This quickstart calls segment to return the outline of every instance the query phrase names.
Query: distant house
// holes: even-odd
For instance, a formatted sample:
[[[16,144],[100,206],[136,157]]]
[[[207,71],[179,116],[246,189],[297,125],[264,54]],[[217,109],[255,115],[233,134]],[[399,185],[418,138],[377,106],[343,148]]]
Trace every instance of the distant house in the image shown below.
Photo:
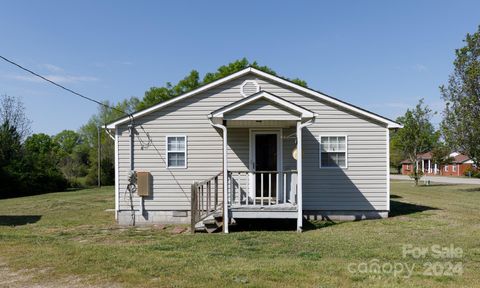
[[[405,160],[401,162],[402,165],[401,174],[406,175],[410,175],[413,171],[413,165],[416,165],[418,170],[423,171],[424,175],[431,176],[435,175],[440,176],[463,176],[466,171],[474,169],[473,161],[467,156],[456,152],[451,153],[449,156],[453,159],[452,163],[444,165],[437,165],[432,159],[432,153],[430,150],[429,152],[423,153],[417,155],[417,162],[412,164],[410,160]]]
[[[403,127],[398,123],[317,91],[303,87],[287,80],[249,67],[192,91],[110,123],[106,128],[115,140],[115,215],[119,224],[191,223],[193,229],[208,229],[221,225],[227,233],[229,228],[223,222],[232,223],[232,219],[253,218],[288,218],[296,220],[297,229],[301,230],[304,217],[316,219],[359,219],[387,217],[390,209],[389,185],[389,130]],[[136,182],[138,186],[133,190],[128,188]]]
[[[452,163],[447,165],[443,165],[440,170],[440,175],[447,176],[462,176],[464,175],[466,171],[474,169],[473,161],[467,156],[456,152],[453,153],[449,156],[453,158],[453,159]]]

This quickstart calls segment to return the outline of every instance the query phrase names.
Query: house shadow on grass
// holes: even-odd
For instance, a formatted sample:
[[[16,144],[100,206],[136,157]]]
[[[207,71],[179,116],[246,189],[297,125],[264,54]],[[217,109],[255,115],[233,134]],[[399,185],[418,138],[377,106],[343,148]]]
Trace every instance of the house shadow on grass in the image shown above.
[[[480,187],[476,187],[472,188],[460,189],[460,191],[465,192],[480,192]]]
[[[40,220],[42,216],[40,215],[0,215],[0,226],[18,226],[35,223],[39,221]]]
[[[236,232],[259,231],[296,231],[297,219],[238,219],[236,224],[229,227],[230,232]],[[307,231],[320,229],[329,227],[341,223],[341,222],[313,220],[313,221],[308,220],[304,219],[303,224],[303,231]]]
[[[236,224],[229,227],[229,231],[232,232],[261,231],[296,231],[296,219],[237,219]]]
[[[390,210],[389,217],[394,217],[407,215],[419,212],[429,211],[430,210],[441,210],[438,208],[410,203],[403,202],[392,200],[390,202]]]

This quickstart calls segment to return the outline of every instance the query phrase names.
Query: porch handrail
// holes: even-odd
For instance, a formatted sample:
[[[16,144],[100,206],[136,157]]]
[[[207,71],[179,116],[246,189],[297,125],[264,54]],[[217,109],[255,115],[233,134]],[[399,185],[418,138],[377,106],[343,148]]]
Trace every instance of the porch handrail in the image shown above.
[[[297,170],[291,169],[281,171],[241,170],[229,170],[227,175],[228,183],[227,188],[229,192],[228,203],[229,205],[252,206],[269,206],[281,204],[287,204],[296,205],[297,199]],[[258,188],[252,188],[259,184]],[[260,182],[255,184],[256,180]]]
[[[229,173],[282,173],[280,172],[287,173],[295,173],[298,171],[294,169],[288,169],[290,170],[275,171],[277,170],[269,171],[251,170],[228,170]]]
[[[191,186],[191,230],[194,234],[196,224],[214,213],[219,209],[221,210],[223,206],[219,202],[219,184],[218,179],[223,173],[222,171],[214,176],[206,180],[198,182],[196,180]],[[212,185],[213,187],[213,200],[212,197]]]

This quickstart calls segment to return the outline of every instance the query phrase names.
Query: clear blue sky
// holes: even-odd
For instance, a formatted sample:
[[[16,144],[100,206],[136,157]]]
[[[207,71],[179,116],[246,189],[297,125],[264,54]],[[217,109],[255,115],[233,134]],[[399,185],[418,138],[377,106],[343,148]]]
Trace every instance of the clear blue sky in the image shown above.
[[[16,1],[2,1],[0,8],[0,54],[46,75],[66,86],[99,100],[118,101],[131,96],[142,96],[149,87],[177,81],[194,68],[203,74],[233,60],[245,57],[271,67],[282,76],[303,78],[313,88],[390,118],[396,118],[423,97],[433,109],[440,111],[443,105],[438,89],[451,72],[455,49],[462,46],[462,40],[467,32],[475,32],[480,22],[480,1],[239,1]],[[98,110],[95,105],[35,79],[4,62],[0,62],[0,93],[21,97],[26,105],[28,116],[33,122],[33,131],[53,134],[65,129],[77,129]]]

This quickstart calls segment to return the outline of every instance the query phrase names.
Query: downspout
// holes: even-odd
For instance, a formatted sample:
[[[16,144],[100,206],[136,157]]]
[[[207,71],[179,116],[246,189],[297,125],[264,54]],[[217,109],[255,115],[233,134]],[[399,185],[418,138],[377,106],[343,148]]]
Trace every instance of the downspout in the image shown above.
[[[212,126],[217,128],[222,129],[223,133],[223,222],[224,220],[223,229],[223,233],[229,233],[228,227],[229,223],[228,202],[228,169],[227,146],[227,127],[221,124],[217,124],[213,123],[211,119],[211,115],[209,115],[209,121]]]
[[[303,224],[303,166],[303,160],[302,133],[302,129],[314,123],[315,121],[315,115],[312,119],[304,123],[297,122],[297,169],[298,176],[297,183],[297,206],[298,210],[297,223],[297,232],[301,232]]]

